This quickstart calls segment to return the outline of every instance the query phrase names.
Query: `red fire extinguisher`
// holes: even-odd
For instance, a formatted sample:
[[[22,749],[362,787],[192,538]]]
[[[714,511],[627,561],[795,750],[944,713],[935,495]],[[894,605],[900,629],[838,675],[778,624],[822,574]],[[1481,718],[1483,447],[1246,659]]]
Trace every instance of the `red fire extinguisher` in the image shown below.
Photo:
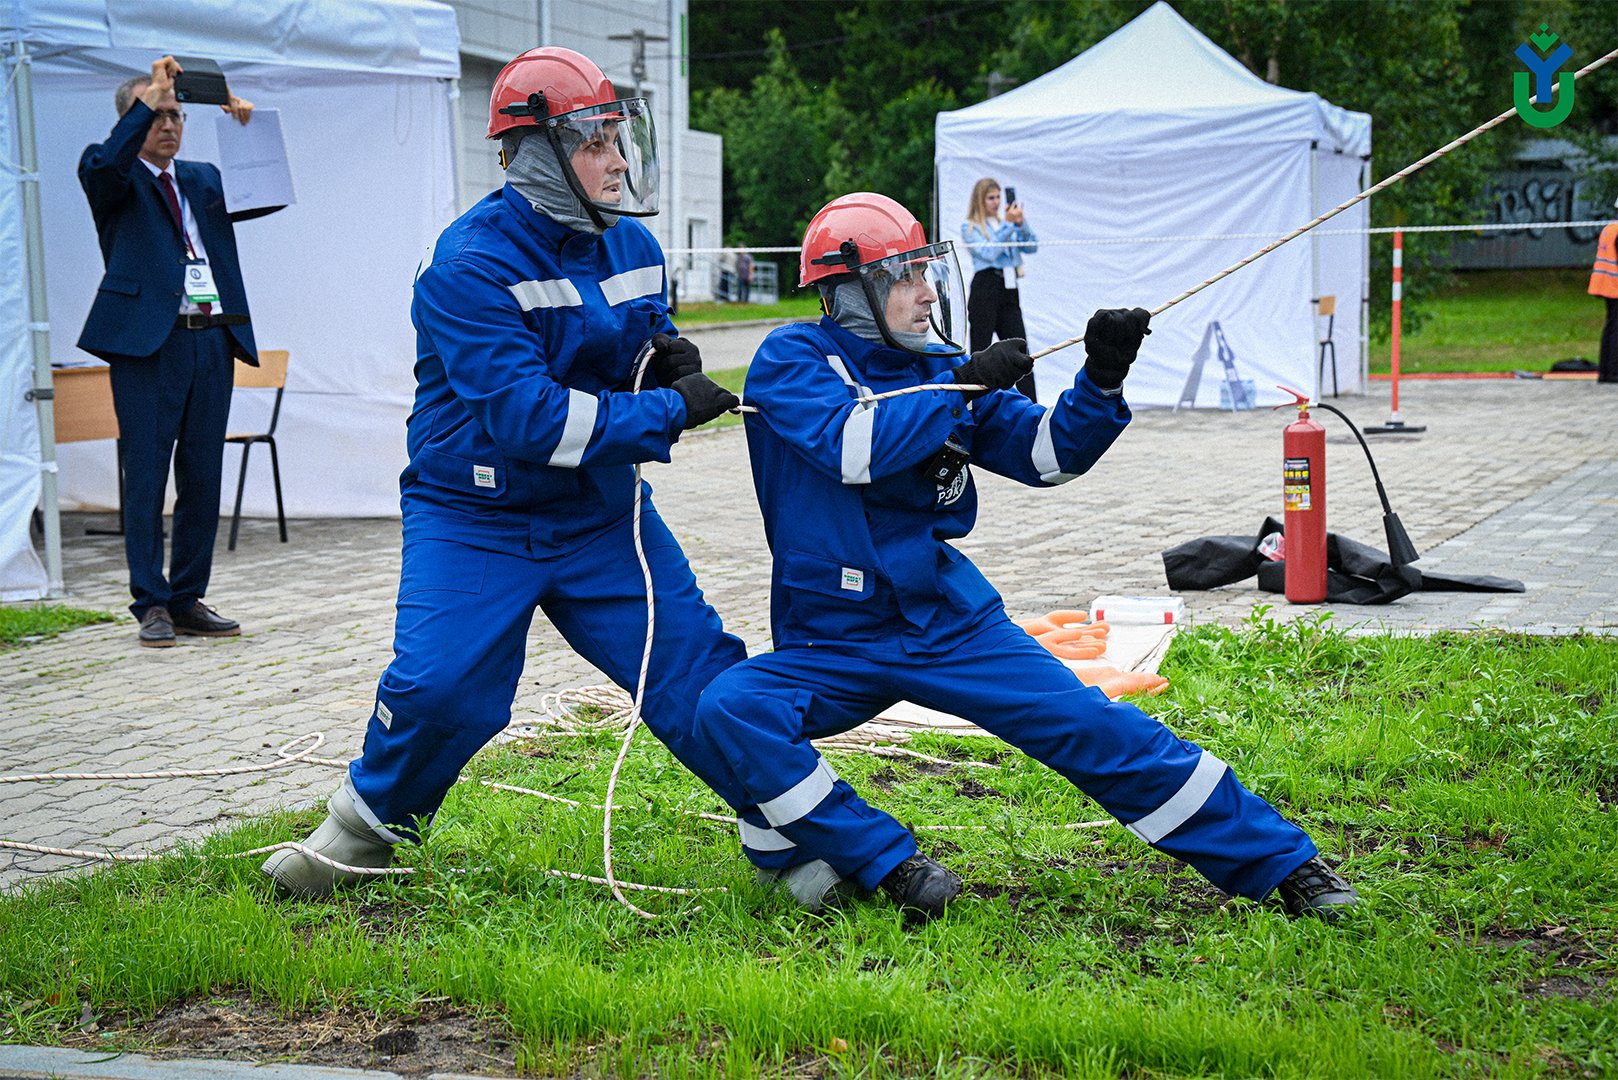
[[[1327,593],[1327,560],[1325,428],[1309,416],[1309,397],[1287,387],[1281,387],[1297,399],[1298,419],[1285,428],[1283,476],[1284,517],[1285,594],[1290,603],[1311,604],[1324,601]]]

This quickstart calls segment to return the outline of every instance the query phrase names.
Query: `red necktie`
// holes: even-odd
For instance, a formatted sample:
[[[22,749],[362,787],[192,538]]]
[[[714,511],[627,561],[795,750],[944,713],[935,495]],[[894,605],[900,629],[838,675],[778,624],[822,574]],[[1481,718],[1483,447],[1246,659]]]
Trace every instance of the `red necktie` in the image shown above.
[[[188,255],[194,255],[190,240],[184,226],[182,211],[174,185],[168,173],[164,171],[157,174],[169,208],[184,241]],[[198,305],[203,315],[211,315],[212,303],[203,302]]]

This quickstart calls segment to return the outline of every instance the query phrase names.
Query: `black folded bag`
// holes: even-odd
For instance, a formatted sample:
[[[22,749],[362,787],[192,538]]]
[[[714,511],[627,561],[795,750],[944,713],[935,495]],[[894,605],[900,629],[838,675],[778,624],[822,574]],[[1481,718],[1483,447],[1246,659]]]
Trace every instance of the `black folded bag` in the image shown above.
[[[1456,575],[1425,573],[1409,565],[1396,567],[1383,551],[1328,531],[1327,538],[1327,603],[1383,605],[1416,591],[1485,592],[1522,592],[1526,589],[1521,581],[1486,575]],[[1284,593],[1284,562],[1265,559],[1257,547],[1265,535],[1283,531],[1282,523],[1267,517],[1256,537],[1229,535],[1206,536],[1183,543],[1162,552],[1168,584],[1172,590],[1205,590],[1233,584],[1257,575],[1257,585],[1263,592]]]

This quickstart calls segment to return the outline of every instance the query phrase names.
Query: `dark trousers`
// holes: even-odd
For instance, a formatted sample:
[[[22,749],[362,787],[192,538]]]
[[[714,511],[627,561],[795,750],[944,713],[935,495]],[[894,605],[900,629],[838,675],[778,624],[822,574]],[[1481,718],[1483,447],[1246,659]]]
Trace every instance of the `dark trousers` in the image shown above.
[[[977,352],[987,348],[993,339],[1027,338],[1020,303],[1020,290],[1005,288],[1003,270],[990,269],[978,272],[972,279],[968,300],[968,319],[970,334],[970,352]],[[1017,388],[1031,400],[1035,398],[1034,378],[1031,374],[1018,381]]]
[[[126,556],[130,572],[131,610],[138,619],[153,605],[184,611],[206,594],[219,518],[223,443],[228,419],[234,373],[227,328],[197,330],[175,329],[154,356],[121,358],[111,363],[110,380],[118,422],[124,471],[124,521]],[[172,554],[169,576],[164,576],[163,511],[171,456],[177,493],[172,526]]]
[[[1603,382],[1618,382],[1618,298],[1605,298],[1607,315],[1600,342],[1598,381]]]

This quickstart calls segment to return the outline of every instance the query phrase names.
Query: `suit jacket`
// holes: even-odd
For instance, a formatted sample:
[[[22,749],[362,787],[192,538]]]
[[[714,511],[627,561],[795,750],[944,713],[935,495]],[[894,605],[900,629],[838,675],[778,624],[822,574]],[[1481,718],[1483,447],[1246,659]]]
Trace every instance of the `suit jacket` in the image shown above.
[[[138,98],[114,127],[107,141],[86,147],[77,170],[93,214],[106,269],[77,346],[106,360],[154,356],[173,330],[183,296],[184,243],[159,182],[139,159],[139,151],[155,118],[155,112]],[[174,160],[172,171],[196,222],[220,296],[215,314],[250,314],[241,275],[231,216],[226,210],[219,170],[213,164]],[[234,355],[256,366],[256,348],[250,323],[228,326]]]

